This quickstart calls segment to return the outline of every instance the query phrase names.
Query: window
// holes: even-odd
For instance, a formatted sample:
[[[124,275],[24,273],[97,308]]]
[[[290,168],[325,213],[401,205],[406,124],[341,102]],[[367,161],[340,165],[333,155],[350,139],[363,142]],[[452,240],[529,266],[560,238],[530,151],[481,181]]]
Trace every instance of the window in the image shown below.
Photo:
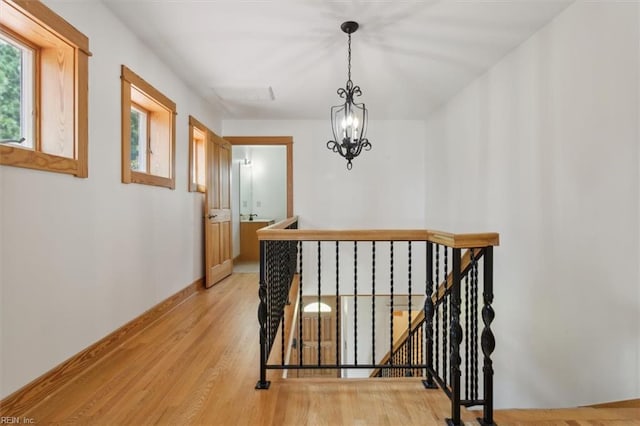
[[[169,99],[140,77],[123,65],[121,78],[122,82],[122,182],[127,183],[136,183],[166,187],[175,189],[175,124],[176,106],[174,102]]]
[[[131,157],[131,170],[147,173],[149,172],[147,168],[148,160],[147,156],[149,152],[148,148],[149,140],[148,136],[149,116],[148,112],[142,108],[131,106],[131,147],[130,151]]]
[[[304,307],[303,312],[308,313],[316,313],[320,312],[322,313],[331,312],[332,310],[330,306],[324,303],[320,302],[313,302],[308,304]]]
[[[35,50],[6,34],[0,33],[0,87],[0,143],[24,148],[33,149],[34,145],[33,134],[33,126],[34,106],[33,92],[35,77],[33,63]]]
[[[80,177],[87,177],[88,114],[87,109],[88,85],[88,39],[60,17],[38,1],[14,0],[0,0],[0,164],[71,174]]]
[[[205,147],[207,136],[209,132],[208,128],[193,117],[189,116],[189,157],[190,161],[189,166],[190,179],[189,182],[189,191],[194,192],[206,192],[205,151]]]

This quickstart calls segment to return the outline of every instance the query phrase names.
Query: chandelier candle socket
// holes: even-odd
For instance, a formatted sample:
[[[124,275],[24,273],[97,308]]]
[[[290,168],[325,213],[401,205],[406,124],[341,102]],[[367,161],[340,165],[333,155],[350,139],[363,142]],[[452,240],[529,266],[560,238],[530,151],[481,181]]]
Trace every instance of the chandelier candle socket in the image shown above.
[[[351,21],[346,21],[341,26],[342,31],[348,34],[348,78],[345,87],[337,89],[337,93],[342,100],[343,98],[345,103],[331,107],[331,120],[334,139],[327,142],[327,148],[337,153],[347,160],[347,169],[351,170],[352,166],[352,160],[360,154],[363,149],[369,151],[372,147],[366,136],[368,113],[364,103],[358,103],[354,102],[354,97],[363,95],[359,86],[354,85],[351,79],[351,34],[355,32],[359,26],[357,22]]]

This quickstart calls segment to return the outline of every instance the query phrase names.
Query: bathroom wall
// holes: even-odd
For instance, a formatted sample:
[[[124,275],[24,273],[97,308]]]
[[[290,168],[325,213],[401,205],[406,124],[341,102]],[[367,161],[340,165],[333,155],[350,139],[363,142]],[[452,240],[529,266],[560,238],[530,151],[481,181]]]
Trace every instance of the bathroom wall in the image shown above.
[[[231,202],[233,221],[232,229],[233,249],[233,258],[237,257],[240,253],[240,229],[239,224],[241,219],[248,219],[248,214],[257,214],[259,218],[271,219],[278,221],[286,218],[286,176],[287,170],[285,146],[256,146],[237,145],[232,147],[232,163]]]

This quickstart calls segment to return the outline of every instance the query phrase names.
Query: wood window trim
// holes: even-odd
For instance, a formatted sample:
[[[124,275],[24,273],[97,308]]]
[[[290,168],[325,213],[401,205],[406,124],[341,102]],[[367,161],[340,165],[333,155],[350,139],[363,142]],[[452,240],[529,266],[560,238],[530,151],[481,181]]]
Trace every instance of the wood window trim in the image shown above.
[[[87,37],[38,0],[0,0],[0,29],[12,36],[15,35],[40,49],[48,47],[52,39],[68,44],[73,51],[74,62],[73,71],[73,130],[74,158],[63,157],[41,151],[41,105],[42,99],[40,53],[36,53],[35,102],[34,150],[2,145],[0,148],[0,164],[73,175],[82,178],[88,177],[88,59],[91,54]]]
[[[204,142],[205,148],[211,131],[202,123],[194,117],[190,115],[189,118],[189,135],[188,139],[189,143],[189,165],[188,172],[189,192],[193,192],[206,193],[206,184],[199,184],[193,180],[193,171],[197,166],[197,161],[193,137],[194,129],[196,129],[203,133],[205,138]],[[206,163],[206,157],[202,161]]]
[[[293,137],[289,136],[224,136],[224,139],[232,145],[284,145],[286,148],[287,174],[286,178],[287,182],[287,217],[293,217]]]
[[[147,82],[124,65],[121,65],[121,122],[122,158],[122,183],[134,183],[175,189],[175,151],[176,129],[176,104]],[[169,178],[131,170],[130,163],[131,146],[130,135],[130,129],[131,121],[130,114],[132,102],[132,86],[158,105],[162,106],[170,115],[169,170]],[[158,111],[159,108],[136,102],[149,111]]]

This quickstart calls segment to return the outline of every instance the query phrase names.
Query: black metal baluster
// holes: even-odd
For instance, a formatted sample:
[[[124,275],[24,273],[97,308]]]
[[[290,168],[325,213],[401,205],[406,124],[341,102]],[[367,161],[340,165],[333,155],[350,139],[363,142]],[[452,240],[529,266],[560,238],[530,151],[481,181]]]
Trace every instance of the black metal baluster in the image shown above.
[[[303,363],[303,321],[303,249],[303,242],[301,241],[297,244],[299,244],[299,250],[298,254],[299,258],[299,302],[298,309],[299,307],[298,317],[299,321],[298,340],[298,364],[301,366]]]
[[[469,370],[468,374],[470,399],[474,400],[477,399],[477,391],[473,391],[477,388],[477,374],[474,370],[477,361],[477,343],[474,336],[477,334],[477,311],[474,305],[474,290],[475,282],[474,274],[476,270],[477,263],[475,250],[470,250],[470,268],[468,276],[469,280],[467,292],[468,294],[467,298],[468,318],[469,324],[468,328],[469,340]]]
[[[407,360],[408,356],[407,345],[403,343],[402,348],[402,353],[401,360],[400,362],[405,365],[407,365]],[[409,369],[405,368],[400,372],[399,376],[406,376]]]
[[[478,338],[478,316],[479,312],[478,307],[478,264],[477,259],[474,261],[472,284],[472,319],[473,323],[472,336],[473,359],[472,366],[473,371],[472,375],[474,379],[473,390],[473,398],[477,400],[479,395],[478,390],[478,360],[479,356],[478,351],[479,351]]]
[[[426,321],[425,333],[426,337],[425,347],[426,351],[426,362],[427,366],[426,373],[426,380],[423,380],[423,385],[427,388],[435,388],[436,386],[434,382],[432,373],[430,369],[435,369],[438,362],[434,363],[434,354],[433,350],[434,344],[434,304],[432,299],[433,289],[433,243],[427,241],[426,246],[427,253],[426,268],[426,284],[424,309]],[[437,334],[435,334],[436,338],[437,340]]]
[[[280,253],[285,253],[289,254],[287,241],[282,241],[280,244],[279,250],[280,268],[279,275],[281,291],[281,300],[279,306],[282,307],[279,314],[281,326],[281,366],[284,366],[285,362],[285,333],[286,335],[284,312],[285,306],[289,304],[288,300],[288,296],[290,285],[289,276],[286,272],[288,266],[287,264],[289,259]]]
[[[461,362],[460,353],[460,346],[463,337],[460,322],[461,276],[461,249],[455,247],[452,251],[453,258],[452,261],[453,265],[451,290],[449,298],[450,302],[450,332],[451,336],[450,361],[450,370],[452,417],[449,424],[457,425],[461,425],[460,417],[461,413],[461,408],[460,404],[461,398],[460,385],[461,375],[460,366]]]
[[[358,331],[357,316],[358,302],[358,298],[357,277],[358,279],[357,270],[357,243],[358,242],[354,241],[354,364],[358,366],[358,337],[357,335]]]
[[[438,299],[439,295],[440,277],[440,245],[436,243],[436,254],[435,271],[436,277],[435,286],[434,290],[436,299],[435,304],[435,329],[434,344],[435,348],[434,352],[435,370],[437,376],[440,376],[440,372],[441,358],[439,351],[440,327],[440,310],[441,304]]]
[[[411,336],[412,310],[412,242],[408,240],[408,290],[409,294],[408,299],[408,346],[407,350],[409,355],[409,368],[406,375],[409,376],[413,376],[413,371],[412,367],[413,363],[412,355],[413,343]]]
[[[464,301],[465,321],[465,334],[464,332],[465,349],[465,399],[469,400],[472,399],[470,392],[470,381],[472,380],[470,376],[470,344],[471,340],[469,319],[470,321],[470,298],[469,291],[470,289],[469,276],[472,272],[471,269],[465,277],[465,297]],[[471,259],[473,259],[473,254],[471,254]]]
[[[422,344],[423,344],[422,326],[423,322],[420,322],[414,329],[413,338],[414,336],[414,354],[412,355],[414,360],[414,364],[417,364],[419,366],[423,364]],[[424,378],[424,375],[421,367],[414,368],[414,373],[419,376]]]
[[[317,282],[318,280],[317,289],[317,339],[316,341],[317,345],[317,365],[320,366],[321,364],[321,314],[320,310],[321,298],[321,243],[319,240],[317,243],[318,254],[317,257]]]
[[[335,242],[336,258],[335,256],[336,265],[336,338],[335,343],[336,347],[335,354],[336,360],[336,364],[340,364],[340,357],[339,353],[341,345],[340,334],[340,307],[339,284],[339,243],[338,241]],[[343,373],[339,370],[340,375]]]
[[[266,242],[262,240],[259,242],[260,248],[260,265],[259,298],[260,302],[258,310],[258,318],[260,330],[260,377],[255,387],[257,389],[268,389],[270,385],[270,382],[266,380],[267,346],[267,290],[265,265],[266,261]]]
[[[273,270],[273,265],[271,253],[271,249],[273,242],[267,242],[266,245],[267,254],[266,257],[266,279],[267,301],[267,311],[266,311],[268,327],[267,332],[267,345],[270,351],[272,340],[272,336],[273,318],[272,313],[274,302],[274,294],[272,286]]]
[[[376,327],[376,323],[375,312],[376,314],[375,303],[376,296],[375,289],[375,284],[376,254],[376,244],[374,240],[372,243],[372,363],[377,365],[375,350],[376,346],[375,333]]]
[[[390,293],[391,291],[390,300],[390,348],[389,353],[393,355],[393,324],[394,302],[394,245],[393,241],[390,241]],[[391,366],[394,363],[393,356],[390,356]]]
[[[424,365],[424,343],[423,334],[424,322],[422,321],[419,326],[419,329],[415,332],[416,339],[416,343],[418,350],[416,360],[417,364]],[[422,367],[416,369],[416,373],[421,377],[424,377],[424,371]]]
[[[448,361],[447,357],[449,349],[448,346],[448,333],[449,325],[448,306],[450,299],[450,294],[447,295],[448,275],[449,275],[448,266],[448,253],[449,249],[445,245],[444,250],[444,284],[445,294],[442,305],[443,305],[443,322],[442,337],[443,343],[442,347],[443,371],[443,376],[445,387],[450,381],[450,372],[447,367]]]
[[[279,310],[281,295],[279,276],[279,265],[280,259],[279,252],[280,242],[278,241],[269,244],[273,247],[272,276],[272,280],[269,281],[270,287],[270,291],[273,295],[273,305],[270,314],[272,318],[272,335],[271,333],[272,347],[276,343],[275,339],[277,334],[277,329],[279,326]]]
[[[493,247],[485,247],[484,260],[484,269],[483,286],[484,284],[483,298],[484,306],[482,310],[482,315],[484,326],[481,337],[482,350],[484,355],[483,376],[484,387],[483,391],[484,403],[483,418],[477,420],[483,425],[493,425],[493,374],[494,374],[491,356],[495,348],[495,339],[491,329],[491,325],[495,317],[494,311],[492,307],[493,297]]]
[[[278,315],[279,300],[280,296],[278,278],[278,246],[280,245],[275,241],[268,244],[270,255],[269,254],[270,259],[269,263],[271,266],[271,273],[269,274],[268,287],[269,292],[272,296],[271,306],[269,312],[271,319],[270,337],[271,347],[272,348],[275,341],[277,331],[276,328],[279,325],[277,321]]]

